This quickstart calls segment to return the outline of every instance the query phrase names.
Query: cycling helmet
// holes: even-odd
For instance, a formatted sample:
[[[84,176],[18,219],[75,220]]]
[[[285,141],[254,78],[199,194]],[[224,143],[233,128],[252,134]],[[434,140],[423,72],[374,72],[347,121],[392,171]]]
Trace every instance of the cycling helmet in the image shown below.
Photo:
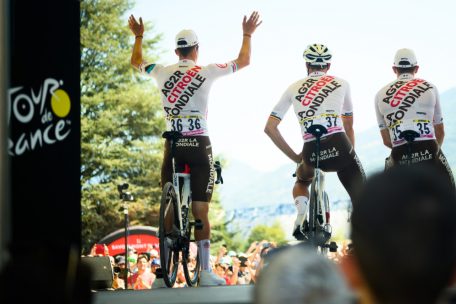
[[[332,55],[328,48],[325,45],[321,44],[311,44],[313,45],[308,45],[303,54],[303,56],[306,62],[310,63],[312,65],[318,65],[322,66],[326,65],[331,62]]]

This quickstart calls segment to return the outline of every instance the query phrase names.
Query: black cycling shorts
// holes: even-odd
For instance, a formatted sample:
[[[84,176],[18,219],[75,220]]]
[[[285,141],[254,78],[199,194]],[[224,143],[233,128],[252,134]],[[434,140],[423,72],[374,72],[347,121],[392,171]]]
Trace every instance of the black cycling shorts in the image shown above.
[[[176,144],[175,155],[176,172],[183,172],[186,163],[190,167],[192,200],[197,201],[210,202],[214,188],[215,174],[211,143],[209,137],[205,136],[188,136],[178,139]],[[162,188],[166,182],[172,182],[172,164],[170,144],[168,140],[165,141],[164,157],[161,172],[161,178]]]
[[[353,148],[353,147],[345,133],[339,132],[322,138],[320,142],[320,149],[319,166],[322,171],[327,172],[337,172],[339,179],[348,193],[353,202],[357,191],[359,191],[366,178],[362,165]],[[302,151],[303,161],[297,168],[297,175],[298,181],[309,181],[313,178],[316,158],[316,148],[315,141],[305,143]]]
[[[445,156],[441,150],[436,140],[425,140],[421,141],[413,141],[410,145],[411,162],[409,159],[409,148],[407,143],[393,148],[390,157],[392,161],[390,165],[392,166],[412,164],[428,164],[436,166],[441,173],[445,176],[451,185],[455,186],[454,177],[450,167]]]

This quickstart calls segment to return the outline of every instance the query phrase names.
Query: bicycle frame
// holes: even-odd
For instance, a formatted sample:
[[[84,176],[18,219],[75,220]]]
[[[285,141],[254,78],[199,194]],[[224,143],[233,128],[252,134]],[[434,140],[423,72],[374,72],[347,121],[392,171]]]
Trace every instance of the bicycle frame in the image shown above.
[[[326,133],[326,129],[320,125],[314,125],[308,128],[309,132],[316,137],[315,147],[316,147],[315,151],[316,156],[315,161],[315,174],[311,186],[309,205],[309,220],[308,218],[310,240],[315,247],[320,247],[322,254],[326,252],[329,247],[332,252],[334,245],[329,244],[328,246],[327,241],[331,238],[332,230],[330,224],[330,209],[328,197],[324,189],[324,172],[319,168],[320,154],[320,139],[322,135]]]
[[[173,181],[173,186],[176,194],[178,214],[180,235],[183,236],[187,227],[184,226],[182,215],[183,214],[182,210],[184,209],[188,210],[191,202],[189,201],[191,196],[190,181],[190,173],[188,172],[178,173],[176,172],[176,168],[174,156],[174,153],[172,153],[172,159]],[[182,197],[181,195],[180,178],[184,179],[183,180],[182,191]],[[171,145],[174,151],[173,145],[175,144],[172,139],[170,143]]]
[[[190,210],[192,202],[191,193],[191,184],[190,182],[191,174],[187,163],[183,172],[177,172],[175,155],[176,141],[183,136],[179,132],[171,131],[167,131],[163,133],[162,137],[168,140],[170,151],[170,158],[172,174],[171,181],[166,181],[163,186],[161,202],[160,207],[159,234],[161,265],[164,271],[164,281],[168,287],[172,287],[176,279],[179,264],[183,265],[183,270],[186,281],[189,287],[198,285],[199,275],[201,268],[198,248],[195,256],[196,262],[194,270],[189,267],[189,262],[192,256],[191,247],[192,244],[196,246],[196,238],[192,239],[192,232],[203,229],[203,223],[201,219],[196,219]],[[221,175],[221,165],[217,160],[214,165],[217,176],[216,184],[223,183]]]

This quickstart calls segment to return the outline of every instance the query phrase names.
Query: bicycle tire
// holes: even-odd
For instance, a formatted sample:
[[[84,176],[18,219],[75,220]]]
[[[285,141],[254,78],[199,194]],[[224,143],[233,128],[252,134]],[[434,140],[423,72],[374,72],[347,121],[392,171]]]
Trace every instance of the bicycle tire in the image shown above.
[[[185,218],[185,222],[183,223],[185,228],[185,238],[186,242],[182,249],[182,262],[184,274],[188,287],[194,287],[198,285],[199,279],[200,270],[201,270],[199,258],[199,251],[197,246],[196,241],[191,242],[192,236],[192,227],[190,224],[190,213],[187,209],[187,214],[182,218]],[[188,266],[191,261],[192,255],[191,249],[192,243],[196,250],[195,265],[193,269]],[[191,194],[188,198],[189,204],[188,204],[191,211]],[[181,200],[182,201],[187,198],[182,197]]]
[[[194,258],[196,259],[196,263],[194,268],[192,270],[189,266],[191,256],[190,247],[183,249],[182,261],[184,273],[185,278],[188,286],[190,287],[194,287],[198,285],[199,281],[199,276],[201,269],[201,267],[199,259],[199,252],[197,249],[197,254]]]
[[[179,263],[179,248],[176,248],[179,235],[178,227],[179,223],[177,212],[177,197],[172,182],[167,182],[163,189],[160,208],[159,229],[160,260],[164,281],[167,287],[173,287],[176,281]]]
[[[316,235],[316,221],[318,197],[317,172],[311,184],[309,203],[308,221],[309,227],[309,239],[311,243],[312,246],[316,247],[315,237]]]

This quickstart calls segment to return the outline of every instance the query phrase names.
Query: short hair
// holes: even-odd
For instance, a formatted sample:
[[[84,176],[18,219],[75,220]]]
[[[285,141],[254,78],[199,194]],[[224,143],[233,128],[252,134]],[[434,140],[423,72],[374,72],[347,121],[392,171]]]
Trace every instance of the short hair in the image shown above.
[[[286,247],[282,250],[278,249],[269,257],[270,261],[261,271],[254,287],[254,303],[259,304],[287,303],[326,304],[336,304],[354,303],[355,296],[350,290],[339,269],[334,262],[316,252],[314,248],[300,244]]]
[[[448,287],[456,266],[456,227],[454,223],[456,216],[456,198],[454,189],[434,166],[422,165],[399,166],[371,176],[367,181],[358,198],[359,200],[353,210],[351,231],[355,257],[360,268],[361,273],[374,297],[381,303],[431,303],[436,301],[444,289]]]
[[[307,66],[313,70],[317,71],[321,71],[327,68],[328,68],[328,64],[323,64],[325,65],[319,64],[306,63]]]
[[[179,54],[184,57],[188,56],[192,51],[194,48],[198,48],[198,45],[195,45],[190,47],[180,48],[176,49]]]
[[[137,258],[137,262],[139,262],[139,260],[143,258],[146,259],[147,262],[151,261],[150,260],[149,255],[145,253],[142,253],[138,255]]]
[[[397,67],[396,68],[399,74],[414,73],[415,71],[416,66],[412,66],[414,67],[409,67],[405,68]]]

